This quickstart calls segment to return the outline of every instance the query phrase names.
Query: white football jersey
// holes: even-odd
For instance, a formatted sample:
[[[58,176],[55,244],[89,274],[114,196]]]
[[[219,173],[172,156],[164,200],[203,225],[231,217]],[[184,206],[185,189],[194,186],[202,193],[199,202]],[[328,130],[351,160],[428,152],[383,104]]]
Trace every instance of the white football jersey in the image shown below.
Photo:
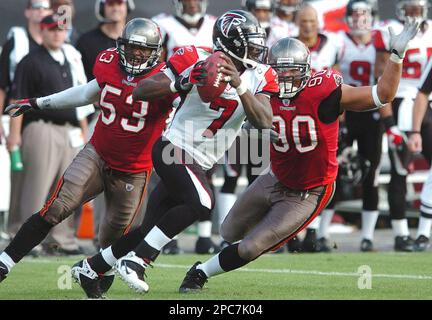
[[[398,91],[395,97],[402,98],[410,98],[415,99],[420,80],[432,53],[432,20],[427,21],[429,27],[423,32],[419,31],[415,38],[410,41],[403,64],[403,69]],[[399,34],[403,28],[403,24],[394,20],[392,20],[382,24],[381,28],[376,30],[375,41],[376,50],[384,51],[390,51],[388,27],[392,26],[396,34]]]
[[[275,16],[271,19],[270,26],[270,31],[267,37],[266,44],[269,48],[275,44],[279,40],[283,38],[290,37],[294,37],[298,36],[298,28],[296,24],[291,22],[287,22],[281,19],[277,16]]]
[[[239,133],[246,116],[242,103],[235,89],[228,84],[221,96],[209,104],[202,101],[195,86],[186,96],[178,108],[170,125],[164,135],[172,144],[184,150],[201,166],[205,169],[210,169],[222,157],[232,144]],[[270,66],[259,64],[255,70],[246,69],[241,75],[242,82],[246,83],[249,90],[254,94],[262,92],[270,95],[279,92],[276,73]],[[168,62],[165,74],[174,81],[174,74],[188,75],[197,61],[205,60],[210,53],[193,46],[188,46],[177,51]]]
[[[354,86],[369,86],[374,84],[374,70],[376,50],[372,41],[367,44],[361,44],[356,42],[348,33],[340,32],[340,36],[343,44],[338,60],[339,69],[343,76],[344,83]]]
[[[314,72],[322,70],[331,68],[337,63],[337,59],[340,53],[342,45],[340,38],[335,34],[330,34],[326,35],[322,34],[319,34],[319,40],[313,48],[309,48],[311,55],[311,65]]]
[[[177,20],[174,15],[160,14],[152,18],[159,26],[164,40],[167,36],[167,59],[169,59],[175,52],[178,48],[190,45],[193,45],[197,47],[202,48],[210,52],[213,50],[213,41],[212,39],[213,27],[216,20],[216,17],[206,14],[202,23],[199,29],[193,28],[189,29]]]

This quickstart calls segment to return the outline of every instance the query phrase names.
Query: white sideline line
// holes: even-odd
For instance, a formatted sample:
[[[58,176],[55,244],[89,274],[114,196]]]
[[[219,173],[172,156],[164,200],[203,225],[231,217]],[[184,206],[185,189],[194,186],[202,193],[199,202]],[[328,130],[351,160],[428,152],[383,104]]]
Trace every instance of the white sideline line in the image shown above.
[[[328,272],[313,270],[306,270],[284,269],[263,269],[245,268],[241,268],[236,271],[243,272],[261,273],[290,274],[317,275],[318,276],[335,276],[358,277],[362,275],[360,273],[350,272]],[[432,276],[424,275],[400,274],[388,274],[372,273],[372,277],[379,278],[407,279],[416,280],[432,280]],[[175,269],[183,269],[187,270],[192,266],[188,265],[164,264],[154,264],[155,267]],[[25,259],[26,262],[35,263],[52,263],[52,260],[36,259]]]

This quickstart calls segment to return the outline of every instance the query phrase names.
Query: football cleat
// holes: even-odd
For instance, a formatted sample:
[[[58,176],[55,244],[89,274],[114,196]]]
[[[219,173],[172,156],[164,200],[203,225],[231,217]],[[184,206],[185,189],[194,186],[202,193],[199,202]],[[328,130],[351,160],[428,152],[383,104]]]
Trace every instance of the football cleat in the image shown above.
[[[327,239],[323,237],[322,237],[318,239],[316,243],[316,251],[319,252],[331,252],[332,250],[328,243]]]
[[[145,269],[151,265],[146,263],[143,259],[139,257],[132,251],[125,256],[116,261],[115,270],[118,275],[130,288],[134,290],[138,293],[148,293],[149,287],[144,278],[145,276]]]
[[[303,240],[302,247],[302,251],[312,253],[317,252],[317,243],[316,230],[314,229],[307,229],[306,235],[304,239]]]
[[[360,246],[360,250],[363,252],[370,252],[374,251],[373,244],[371,240],[367,239],[362,239]]]
[[[196,268],[198,267],[197,266],[202,263],[199,261],[194,264],[186,274],[185,278],[184,278],[180,287],[179,290],[180,293],[191,293],[198,292],[202,289],[208,278],[206,274],[201,270]]]
[[[414,251],[420,252],[425,251],[428,249],[429,245],[429,238],[423,235],[421,235],[415,240],[414,247]]]
[[[79,284],[86,294],[88,298],[94,299],[98,299],[103,298],[103,294],[100,287],[100,279],[98,275],[90,266],[86,258],[74,264],[71,270],[71,274],[73,279]]]
[[[395,251],[406,252],[413,252],[414,250],[414,240],[409,236],[397,236],[395,239],[394,249]]]
[[[111,270],[102,275],[100,275],[100,279],[99,284],[102,294],[105,294],[109,290],[112,285],[114,281],[115,276],[115,272],[114,269],[111,269]]]
[[[296,236],[287,242],[287,246],[288,252],[293,253],[300,253],[302,250],[302,244],[300,240],[297,236]]]
[[[0,261],[0,282],[1,282],[5,279],[6,279],[8,273],[9,273],[8,269],[6,265]]]
[[[195,247],[195,253],[200,254],[214,254],[219,252],[220,248],[215,244],[213,242],[210,237],[199,237],[197,240]]]
[[[178,246],[177,240],[171,240],[170,242],[163,247],[162,252],[163,254],[172,255],[176,255],[182,253],[183,253]]]

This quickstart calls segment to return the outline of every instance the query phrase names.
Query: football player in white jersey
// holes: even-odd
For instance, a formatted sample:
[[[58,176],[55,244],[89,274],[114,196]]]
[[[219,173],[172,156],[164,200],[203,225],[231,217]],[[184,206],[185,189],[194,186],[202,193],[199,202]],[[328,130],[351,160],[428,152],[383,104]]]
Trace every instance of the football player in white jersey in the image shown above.
[[[212,53],[213,47],[212,38],[211,36],[216,17],[206,14],[208,0],[173,0],[175,11],[175,15],[170,15],[162,13],[152,18],[160,27],[164,42],[164,47],[166,55],[162,57],[168,59],[181,47],[189,45],[193,45],[208,51]]]
[[[326,35],[319,32],[320,28],[319,27],[318,14],[315,8],[309,4],[305,3],[301,5],[296,17],[299,28],[299,34],[298,39],[304,43],[309,48],[311,55],[311,64],[313,72],[325,69],[333,68],[338,62],[338,58],[342,45],[341,38],[333,34]],[[297,237],[295,237],[287,243],[288,252],[297,252],[301,251],[306,252],[316,252],[318,247],[316,230],[317,230],[320,224],[321,216],[316,217],[307,228],[306,236],[301,244]]]
[[[389,141],[389,153],[392,165],[391,172],[391,179],[388,191],[388,197],[393,230],[395,238],[394,250],[399,251],[405,251],[409,252],[414,250],[414,240],[410,237],[406,215],[406,177],[408,173],[409,158],[406,153],[406,144],[407,138],[405,133],[409,133],[412,129],[412,108],[422,74],[432,53],[432,21],[427,19],[429,2],[425,0],[398,0],[397,5],[397,16],[399,21],[389,21],[384,28],[377,31],[374,40],[377,51],[377,58],[375,70],[377,79],[379,77],[386,60],[390,54],[388,40],[390,34],[386,31],[389,24],[397,34],[403,26],[402,22],[408,17],[414,17],[422,20],[420,30],[416,37],[410,42],[403,64],[403,71],[397,95],[391,106],[383,109],[381,113]]]
[[[246,118],[255,127],[260,129],[271,128],[273,119],[270,97],[279,92],[276,73],[270,66],[262,64],[266,60],[265,31],[251,13],[240,10],[230,10],[218,18],[213,31],[213,42],[216,50],[223,52],[225,63],[220,63],[219,68],[228,84],[222,95],[210,103],[203,102],[198,93],[196,85],[206,77],[202,62],[210,55],[206,51],[193,46],[184,47],[178,50],[168,61],[166,70],[140,83],[133,93],[134,99],[147,101],[177,91],[181,96],[181,102],[168,129],[162,138],[155,143],[152,156],[153,164],[161,180],[151,195],[142,226],[123,237],[112,246],[93,257],[80,264],[87,267],[88,282],[97,282],[100,274],[104,274],[115,264],[121,278],[139,293],[147,292],[149,288],[144,279],[144,271],[157,257],[163,247],[175,236],[197,220],[203,212],[208,213],[213,208],[214,200],[205,172],[213,167],[234,141]]]
[[[410,134],[409,141],[409,148],[414,152],[418,152],[432,149],[432,135],[426,136],[427,140],[423,140],[422,127],[422,121],[424,125],[425,116],[429,118],[429,124],[432,117],[432,111],[430,107],[429,97],[432,92],[432,60],[430,60],[423,75],[420,82],[419,89],[415,102],[413,110],[413,129]],[[429,246],[429,242],[432,224],[432,166],[427,179],[423,186],[420,198],[421,202],[420,209],[420,216],[416,239],[414,247],[414,251],[425,251]]]
[[[378,190],[377,177],[379,173],[379,167],[381,156],[383,129],[378,111],[357,113],[346,111],[345,117],[346,128],[340,128],[347,131],[344,143],[350,147],[355,139],[357,141],[359,158],[369,160],[370,166],[362,181],[363,196],[362,219],[362,234],[361,251],[372,251],[373,233],[378,216]],[[356,87],[374,85],[374,68],[376,51],[373,42],[372,31],[377,15],[377,9],[376,2],[369,0],[350,0],[347,6],[346,19],[349,28],[349,32],[340,32],[339,34],[343,42],[343,46],[338,59],[339,70],[342,74],[345,83]],[[330,247],[327,244],[329,226],[332,221],[334,201],[322,212],[320,224],[317,233],[318,242],[317,247],[318,251],[329,251]]]
[[[279,40],[286,37],[296,37],[298,34],[298,27],[295,22],[296,14],[303,0],[276,0],[274,6],[275,12],[270,22],[271,27],[271,31],[268,35],[267,42],[267,46],[270,47]]]
[[[173,0],[173,4],[175,9],[175,15],[160,14],[151,19],[159,25],[164,41],[164,53],[161,58],[167,60],[181,47],[191,45],[201,48],[209,52],[213,50],[212,32],[216,17],[206,14],[208,0]],[[212,223],[208,216],[203,216],[198,223],[198,238],[195,245],[195,249],[196,253],[214,253],[220,249],[215,245],[211,239],[211,235]],[[181,252],[177,244],[177,238],[176,238],[163,249],[163,253],[174,254]],[[211,179],[210,171],[207,176]]]

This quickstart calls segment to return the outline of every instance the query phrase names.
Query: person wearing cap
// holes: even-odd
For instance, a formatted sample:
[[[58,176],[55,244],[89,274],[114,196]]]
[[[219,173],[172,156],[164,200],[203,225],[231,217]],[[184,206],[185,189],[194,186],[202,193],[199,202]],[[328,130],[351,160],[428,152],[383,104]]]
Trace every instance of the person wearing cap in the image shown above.
[[[37,111],[22,115],[22,144],[21,149],[24,168],[22,186],[19,196],[19,213],[22,225],[28,218],[24,213],[35,212],[46,202],[48,195],[52,193],[61,182],[63,173],[84,143],[82,128],[86,127],[86,121],[87,112],[79,112],[73,109],[53,112]],[[73,86],[87,83],[79,52],[70,45],[65,44],[67,29],[58,16],[50,15],[42,19],[40,24],[42,40],[42,45],[28,54],[18,65],[12,88],[11,95],[13,99],[20,99],[30,97],[46,96],[66,89]],[[80,253],[79,247],[75,237],[74,221],[72,217],[53,229],[51,235],[43,246],[49,253],[76,254]]]
[[[0,116],[3,114],[4,106],[12,102],[10,95],[11,88],[15,73],[16,67],[23,57],[38,47],[42,43],[42,39],[40,27],[40,22],[44,16],[51,14],[50,0],[28,0],[24,12],[27,22],[26,26],[13,26],[8,33],[7,41],[4,43],[0,58]],[[2,182],[3,187],[0,197],[8,197],[8,199],[1,201],[8,203],[9,211],[14,213],[9,215],[6,231],[11,237],[15,234],[22,222],[19,216],[15,214],[19,211],[17,196],[20,193],[22,172],[18,171],[11,171],[10,177],[10,187],[5,185],[9,183],[5,178]],[[10,119],[8,134],[6,137],[5,131],[0,120],[0,145],[6,138],[6,147],[9,152],[21,145],[21,134],[20,129],[21,123],[21,119]],[[3,149],[0,155],[2,163],[8,162],[9,155]],[[4,177],[8,176],[9,167],[3,166],[0,169],[0,176]],[[10,191],[10,200],[9,198],[9,192],[4,192],[5,188]],[[5,123],[8,123],[9,117],[5,115],[6,120]]]

